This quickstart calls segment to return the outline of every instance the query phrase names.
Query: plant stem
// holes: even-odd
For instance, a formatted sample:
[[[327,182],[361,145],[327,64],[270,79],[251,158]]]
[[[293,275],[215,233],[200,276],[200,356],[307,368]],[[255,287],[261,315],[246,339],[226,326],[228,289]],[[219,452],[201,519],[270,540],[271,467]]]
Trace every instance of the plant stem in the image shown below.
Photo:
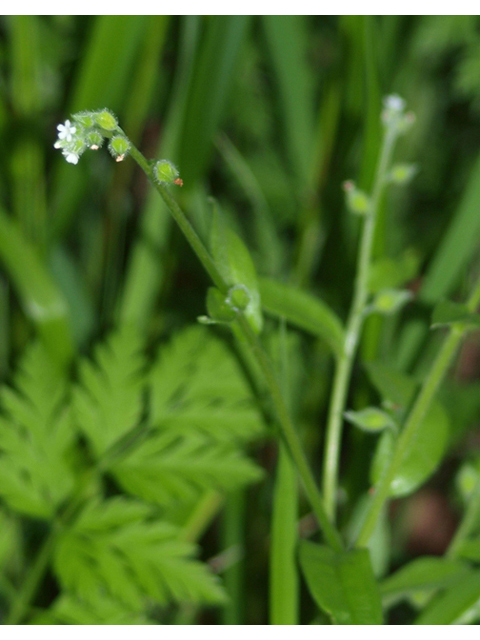
[[[283,436],[304,486],[306,495],[317,518],[326,540],[331,547],[337,550],[343,550],[343,544],[340,536],[327,517],[323,504],[323,500],[311,471],[300,440],[291,420],[279,385],[274,374],[271,364],[257,336],[242,313],[238,313],[237,318],[238,327],[263,373],[274,404]],[[229,287],[220,274],[211,256],[183,212],[166,187],[154,181],[151,165],[132,143],[130,151],[132,157],[144,171],[154,187],[163,199],[175,220],[202,264],[214,283],[221,292],[227,293]],[[119,127],[119,132],[125,134]]]
[[[426,413],[446,373],[465,331],[465,327],[460,325],[453,325],[438,354],[432,365],[406,421],[405,425],[399,438],[391,461],[375,489],[375,493],[370,504],[364,523],[355,546],[365,546],[375,528],[377,519],[382,508],[387,499],[392,481],[400,468],[406,453],[414,441]],[[473,313],[480,302],[480,278],[479,278],[469,299],[466,306]]]
[[[326,441],[324,461],[323,487],[327,514],[331,521],[335,521],[335,511],[343,418],[352,369],[358,346],[360,334],[364,319],[364,313],[368,298],[368,280],[376,227],[377,216],[386,184],[386,177],[397,136],[395,128],[391,127],[386,130],[376,174],[369,213],[365,220],[358,259],[353,299],[346,329],[343,355],[337,360],[326,432]]]
[[[5,621],[5,625],[16,625],[22,621],[33,597],[34,597],[42,580],[49,562],[51,554],[55,545],[58,533],[54,522],[52,529],[45,539],[37,555],[25,582],[20,590],[11,610]]]
[[[471,495],[466,511],[460,524],[450,544],[446,553],[447,557],[452,558],[456,557],[460,546],[463,541],[468,538],[473,531],[479,519],[480,513],[480,480],[478,480]]]
[[[454,327],[443,344],[436,358],[405,424],[396,446],[394,454],[390,463],[377,486],[357,541],[355,546],[365,546],[374,530],[378,516],[388,496],[391,484],[401,466],[405,455],[415,438],[419,428],[442,381],[456,351],[463,334],[460,328]]]

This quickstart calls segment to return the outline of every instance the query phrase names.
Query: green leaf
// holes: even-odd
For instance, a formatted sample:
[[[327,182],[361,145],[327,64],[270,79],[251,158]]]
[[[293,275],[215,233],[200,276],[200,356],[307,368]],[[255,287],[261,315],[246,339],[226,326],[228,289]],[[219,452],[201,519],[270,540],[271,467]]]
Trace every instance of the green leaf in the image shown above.
[[[169,345],[163,347],[151,374],[150,430],[148,436],[133,450],[110,469],[125,490],[162,506],[171,506],[180,501],[186,502],[195,499],[202,490],[213,488],[222,491],[230,491],[261,478],[263,472],[242,453],[241,443],[259,435],[263,429],[262,419],[255,407],[245,380],[236,362],[221,342],[198,326],[180,333]]]
[[[367,372],[369,379],[380,395],[382,399],[399,406],[405,408],[409,405],[413,398],[417,389],[417,383],[408,376],[392,367],[379,362],[368,362],[363,365]]]
[[[100,456],[120,438],[137,425],[142,413],[142,390],[143,380],[141,371],[144,366],[144,360],[140,352],[141,344],[138,334],[128,327],[110,337],[107,343],[99,346],[95,353],[96,365],[86,360],[80,366],[80,384],[74,390],[74,413],[77,424],[87,437],[96,455]]]
[[[414,278],[417,274],[420,263],[418,254],[409,248],[404,254],[397,258],[391,258],[385,257],[376,259],[370,267],[369,274],[369,291],[374,294],[384,289],[394,289],[400,287]]]
[[[465,575],[458,579],[443,592],[438,595],[426,608],[415,622],[415,624],[428,625],[470,624],[480,620],[480,571],[472,571],[469,575]]]
[[[445,300],[437,303],[434,308],[432,316],[432,328],[444,326],[450,326],[459,323],[474,328],[478,328],[480,325],[480,314],[471,313],[466,305]]]
[[[396,429],[397,425],[389,414],[375,407],[369,407],[359,411],[347,411],[344,413],[344,417],[355,426],[356,426],[365,431],[373,433],[377,433],[387,428]]]
[[[94,602],[90,601],[84,601],[72,595],[64,593],[57,598],[46,614],[51,618],[44,624],[96,625],[139,625],[156,624],[141,613],[129,611],[122,602],[108,596],[104,593],[98,592]],[[29,624],[41,624],[39,620],[35,619]]]
[[[0,495],[12,509],[33,517],[50,518],[72,489],[74,480],[72,470],[66,459],[74,436],[70,413],[65,403],[66,381],[41,345],[35,344],[27,349],[21,367],[15,378],[16,391],[5,386],[1,391],[2,416],[0,420]]]
[[[176,334],[170,343],[162,347],[150,375],[150,423],[154,428],[179,434],[200,433],[220,442],[247,442],[265,434],[265,424],[254,400],[248,383],[236,360],[223,342],[213,336],[211,332],[202,327],[192,327]]]
[[[74,526],[62,535],[55,550],[54,570],[64,590],[95,607],[99,597],[107,596],[116,600],[133,613],[144,611],[148,597],[161,606],[170,602],[217,603],[224,601],[224,595],[214,576],[210,574],[205,566],[191,559],[195,547],[178,539],[178,530],[170,524],[153,519],[153,514],[148,506],[126,498],[114,498],[105,502],[91,503],[84,509]]]
[[[476,563],[480,563],[480,539],[468,539],[462,541],[459,545],[456,551],[457,556]]]
[[[310,591],[314,599],[322,610],[328,613],[335,624],[357,625],[382,624],[382,612],[379,589],[373,574],[368,551],[364,549],[359,549],[338,553],[327,547],[304,541],[300,546],[300,563]]]
[[[344,330],[341,322],[333,311],[322,301],[309,293],[299,290],[294,287],[266,278],[260,278],[260,288],[262,304],[266,312],[276,316],[284,317],[289,323],[293,324],[326,341],[334,353],[338,356],[342,354],[344,341]]]
[[[125,490],[146,500],[164,506],[169,506],[177,502],[186,502],[193,499],[203,490],[213,488],[226,491],[231,491],[245,485],[260,480],[263,472],[239,451],[226,443],[219,443],[204,435],[194,432],[184,435],[173,432],[158,430],[128,455],[127,459],[112,466],[111,470],[121,485]]]
[[[222,217],[215,205],[213,215],[210,239],[210,246],[217,268],[224,279],[230,287],[237,285],[244,285],[251,299],[243,312],[254,330],[258,333],[262,327],[262,320],[260,296],[255,268],[248,249],[238,235],[226,226]]]
[[[296,176],[300,187],[304,187],[308,179],[313,148],[314,132],[314,114],[313,71],[308,64],[308,53],[306,44],[308,40],[306,16],[290,16],[268,15],[262,17],[265,33],[279,94],[280,112],[284,122],[286,142],[291,167]]]
[[[401,600],[416,594],[445,588],[469,574],[470,570],[466,564],[455,560],[433,557],[424,557],[415,560],[406,565],[384,580],[380,585],[380,589],[384,605],[389,607]]]
[[[39,335],[52,358],[62,364],[67,363],[73,353],[72,337],[67,304],[63,296],[56,286],[41,260],[35,248],[23,235],[15,223],[0,208],[0,259],[3,264],[27,316],[38,330]]]
[[[448,443],[449,425],[448,417],[444,409],[438,402],[434,402],[427,412],[417,433],[415,440],[406,451],[400,468],[392,481],[389,493],[390,497],[401,497],[411,494],[429,478],[437,468],[443,457]],[[375,456],[371,471],[371,478],[373,485],[379,481],[384,467],[389,461],[394,449],[391,442],[386,442],[388,437],[384,436],[385,440],[381,439],[378,445],[378,452]],[[382,458],[382,463],[375,458]]]

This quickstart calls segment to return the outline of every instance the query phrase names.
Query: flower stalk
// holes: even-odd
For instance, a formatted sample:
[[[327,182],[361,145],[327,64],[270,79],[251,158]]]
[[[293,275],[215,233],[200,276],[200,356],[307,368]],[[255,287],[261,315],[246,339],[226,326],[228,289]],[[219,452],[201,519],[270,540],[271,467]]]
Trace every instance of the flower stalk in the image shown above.
[[[85,112],[72,117],[76,125],[70,140],[58,139],[54,146],[61,149],[68,162],[67,153],[75,153],[79,157],[88,147],[87,138],[94,133],[100,133],[107,138],[118,137],[123,138],[128,144],[128,153],[144,172],[165,203],[174,219],[216,287],[225,295],[229,294],[230,286],[221,274],[209,252],[169,190],[169,185],[182,185],[174,166],[166,160],[150,163],[128,138],[120,127],[114,115],[107,110],[98,112]],[[323,500],[309,465],[299,437],[292,422],[279,385],[268,357],[249,321],[241,310],[236,310],[236,323],[249,349],[262,371],[276,411],[282,435],[302,482],[307,497],[328,545],[338,551],[343,550],[343,543],[339,533],[331,523],[325,511]]]
[[[372,196],[370,200],[362,192],[358,192],[350,181],[344,185],[347,195],[347,199],[353,212],[363,216],[365,220],[359,250],[353,300],[347,323],[343,352],[337,360],[327,424],[323,472],[323,490],[327,515],[331,521],[335,521],[336,501],[338,486],[339,463],[343,425],[343,417],[352,370],[364,321],[369,296],[368,281],[374,242],[378,212],[388,180],[390,163],[397,138],[412,118],[411,114],[404,114],[404,101],[397,96],[389,96],[385,101],[383,116],[385,127],[385,133],[376,172]]]

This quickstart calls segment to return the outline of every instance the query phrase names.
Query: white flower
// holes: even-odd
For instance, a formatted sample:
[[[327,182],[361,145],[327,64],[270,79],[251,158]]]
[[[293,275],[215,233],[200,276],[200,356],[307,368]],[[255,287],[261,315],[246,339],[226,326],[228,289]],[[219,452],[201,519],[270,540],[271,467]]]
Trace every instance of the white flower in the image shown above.
[[[63,154],[67,162],[75,165],[78,163],[79,157],[76,153],[71,152],[67,151],[64,151]]]
[[[405,108],[406,104],[405,100],[395,93],[391,95],[387,96],[383,99],[384,107],[390,111],[402,112]]]
[[[70,121],[66,120],[64,125],[60,124],[57,127],[59,140],[65,140],[68,142],[72,142],[72,137],[76,132],[76,127],[71,125]]]

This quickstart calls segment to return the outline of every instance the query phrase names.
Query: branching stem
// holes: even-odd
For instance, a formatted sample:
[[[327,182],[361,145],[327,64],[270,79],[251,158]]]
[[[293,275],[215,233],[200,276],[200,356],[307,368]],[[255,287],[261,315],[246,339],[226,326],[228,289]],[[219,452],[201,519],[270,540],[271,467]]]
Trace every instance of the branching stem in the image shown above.
[[[335,521],[336,501],[343,418],[352,369],[356,354],[368,299],[368,280],[375,234],[377,216],[386,184],[387,173],[398,133],[395,128],[391,127],[386,130],[376,174],[369,213],[365,218],[358,259],[353,301],[347,324],[342,356],[337,360],[326,432],[326,442],[324,460],[323,488],[327,515],[331,521]]]

